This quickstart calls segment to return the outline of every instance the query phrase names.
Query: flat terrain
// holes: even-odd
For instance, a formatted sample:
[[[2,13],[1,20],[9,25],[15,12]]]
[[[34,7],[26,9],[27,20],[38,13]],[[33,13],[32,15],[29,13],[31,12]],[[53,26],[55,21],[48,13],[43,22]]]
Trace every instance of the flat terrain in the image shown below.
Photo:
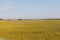
[[[4,20],[6,21],[3,20],[1,21],[0,22],[0,40],[60,40],[60,20]]]

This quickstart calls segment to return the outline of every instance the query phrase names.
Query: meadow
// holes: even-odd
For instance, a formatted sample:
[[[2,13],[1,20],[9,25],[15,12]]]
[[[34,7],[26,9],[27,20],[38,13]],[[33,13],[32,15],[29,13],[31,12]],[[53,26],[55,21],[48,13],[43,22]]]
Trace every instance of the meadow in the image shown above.
[[[1,20],[0,23],[0,40],[56,40],[60,40],[60,20]],[[4,38],[5,39],[3,39],[3,38]]]

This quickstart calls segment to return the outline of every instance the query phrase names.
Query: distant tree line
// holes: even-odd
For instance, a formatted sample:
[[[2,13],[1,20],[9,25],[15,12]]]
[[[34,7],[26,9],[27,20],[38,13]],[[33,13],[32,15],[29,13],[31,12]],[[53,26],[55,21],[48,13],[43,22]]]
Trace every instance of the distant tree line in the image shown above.
[[[3,18],[0,18],[0,20],[33,20],[33,19],[3,19]],[[51,18],[51,19],[36,19],[36,20],[60,20],[60,18],[53,18],[53,19]],[[35,20],[35,19],[34,19]]]
[[[24,20],[22,19],[6,19],[0,18],[0,20]]]
[[[54,19],[40,19],[43,20],[60,20],[59,18],[54,18],[56,19],[52,18]]]

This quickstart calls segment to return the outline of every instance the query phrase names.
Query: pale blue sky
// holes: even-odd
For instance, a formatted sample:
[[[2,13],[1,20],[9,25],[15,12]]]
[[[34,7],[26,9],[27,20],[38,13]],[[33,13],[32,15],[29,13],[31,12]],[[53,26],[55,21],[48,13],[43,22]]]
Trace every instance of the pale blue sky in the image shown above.
[[[0,17],[3,18],[12,18],[16,19],[16,18],[29,19],[35,19],[48,18],[60,18],[60,0],[0,0]]]

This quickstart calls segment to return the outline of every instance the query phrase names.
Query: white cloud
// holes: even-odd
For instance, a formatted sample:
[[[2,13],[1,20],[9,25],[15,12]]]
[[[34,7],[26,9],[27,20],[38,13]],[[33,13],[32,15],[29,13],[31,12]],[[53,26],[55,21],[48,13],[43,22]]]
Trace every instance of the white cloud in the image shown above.
[[[0,5],[0,18],[5,18],[9,13],[9,12],[12,8],[12,2],[8,0],[5,1],[5,2]]]
[[[12,6],[10,1],[9,1],[7,2],[6,2],[1,5],[0,6],[0,13],[6,13],[11,7]]]

